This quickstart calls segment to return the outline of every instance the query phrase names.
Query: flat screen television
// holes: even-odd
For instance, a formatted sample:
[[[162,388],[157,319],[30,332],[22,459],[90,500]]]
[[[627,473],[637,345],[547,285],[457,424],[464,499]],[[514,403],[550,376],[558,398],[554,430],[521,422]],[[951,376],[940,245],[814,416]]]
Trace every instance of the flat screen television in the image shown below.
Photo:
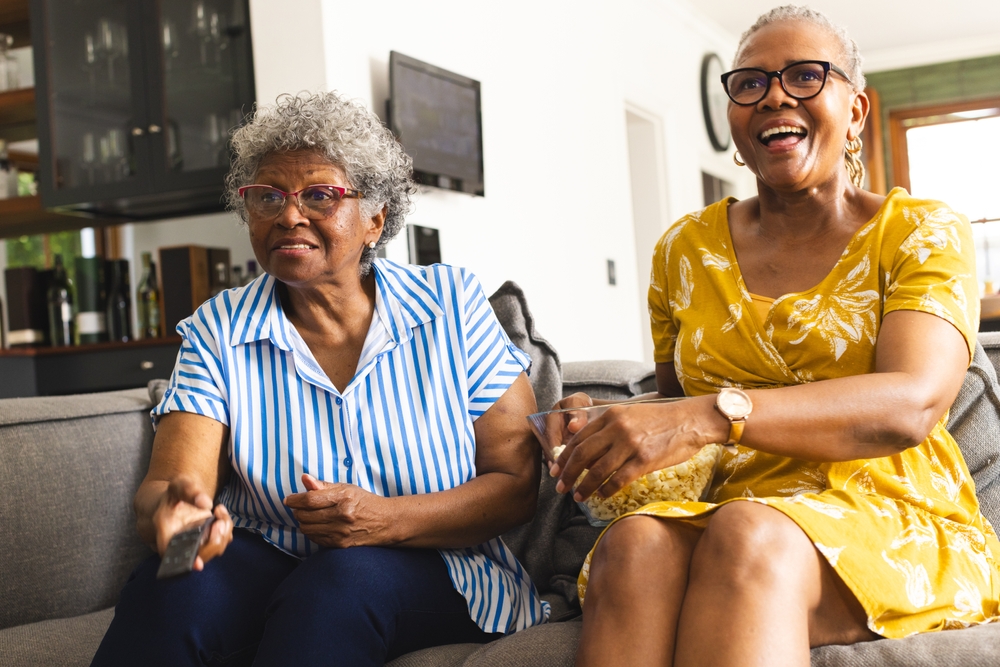
[[[390,55],[390,98],[388,106],[389,126],[413,160],[415,180],[422,184],[484,196],[484,186],[480,86],[478,81],[453,73],[393,51]]]

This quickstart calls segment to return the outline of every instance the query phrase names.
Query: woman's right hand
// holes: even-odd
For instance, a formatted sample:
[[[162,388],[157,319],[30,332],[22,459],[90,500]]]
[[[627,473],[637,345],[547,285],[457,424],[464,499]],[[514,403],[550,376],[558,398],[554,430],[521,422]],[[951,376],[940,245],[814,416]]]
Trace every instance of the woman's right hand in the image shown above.
[[[541,439],[550,473],[554,477],[559,474],[559,467],[555,463],[560,447],[566,444],[570,437],[578,432],[587,424],[588,420],[585,411],[575,412],[548,414],[545,420],[545,431]],[[594,405],[593,399],[585,393],[578,392],[565,397],[551,407],[551,411],[590,407]]]
[[[199,524],[213,514],[215,518],[207,538],[200,548],[194,564],[194,570],[200,571],[209,560],[222,554],[233,538],[233,522],[225,507],[221,504],[212,509],[212,499],[193,478],[181,474],[169,482],[152,517],[155,534],[157,552],[162,556],[170,540],[175,534]]]

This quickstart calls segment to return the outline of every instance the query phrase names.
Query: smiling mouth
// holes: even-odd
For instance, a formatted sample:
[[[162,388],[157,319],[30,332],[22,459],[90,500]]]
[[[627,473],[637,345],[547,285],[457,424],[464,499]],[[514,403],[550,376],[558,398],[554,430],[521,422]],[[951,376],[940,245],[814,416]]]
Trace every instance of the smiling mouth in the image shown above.
[[[770,128],[758,134],[758,140],[766,146],[776,142],[781,143],[792,140],[797,140],[806,136],[807,132],[804,128],[786,125]]]
[[[276,249],[281,250],[286,249],[284,250],[291,249],[311,249],[313,246],[306,244],[293,244],[291,245],[282,245],[277,247]]]

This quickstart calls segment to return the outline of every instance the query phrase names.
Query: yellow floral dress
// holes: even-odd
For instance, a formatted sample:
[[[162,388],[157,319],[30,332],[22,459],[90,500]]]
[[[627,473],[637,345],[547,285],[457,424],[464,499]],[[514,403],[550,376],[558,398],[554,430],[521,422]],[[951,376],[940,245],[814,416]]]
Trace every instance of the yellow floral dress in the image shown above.
[[[883,316],[898,309],[933,313],[957,327],[974,351],[979,306],[972,235],[969,223],[939,202],[912,199],[903,189],[894,189],[874,218],[857,231],[831,273],[810,291],[787,294],[762,307],[746,289],[733,250],[727,216],[728,199],[681,219],[664,234],[655,248],[649,302],[657,362],[673,362],[686,395],[714,394],[722,387],[771,388],[873,372],[877,337]],[[772,455],[741,446],[723,456],[707,502],[652,503],[635,512],[705,526],[711,513],[726,501],[754,501],[776,508],[797,523],[862,603],[871,630],[885,637],[901,637],[919,632],[969,626],[999,619],[1000,543],[988,521],[980,514],[973,481],[955,441],[946,430],[945,414],[922,444],[890,457],[832,463],[816,463]],[[589,555],[578,580],[580,596],[584,600],[590,564]]]

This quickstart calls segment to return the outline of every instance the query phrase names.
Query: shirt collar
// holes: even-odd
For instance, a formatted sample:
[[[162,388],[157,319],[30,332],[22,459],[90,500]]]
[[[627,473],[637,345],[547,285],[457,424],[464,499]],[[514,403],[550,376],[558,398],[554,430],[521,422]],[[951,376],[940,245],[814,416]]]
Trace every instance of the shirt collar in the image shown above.
[[[443,315],[440,299],[424,275],[424,269],[395,263],[384,259],[376,259],[373,265],[376,283],[376,313],[396,343],[400,344],[412,339],[412,329]],[[292,350],[289,328],[291,324],[283,312],[277,290],[277,280],[268,274],[264,274],[249,285],[238,298],[237,305],[233,310],[230,344],[234,346],[269,339],[274,346],[287,352]]]

